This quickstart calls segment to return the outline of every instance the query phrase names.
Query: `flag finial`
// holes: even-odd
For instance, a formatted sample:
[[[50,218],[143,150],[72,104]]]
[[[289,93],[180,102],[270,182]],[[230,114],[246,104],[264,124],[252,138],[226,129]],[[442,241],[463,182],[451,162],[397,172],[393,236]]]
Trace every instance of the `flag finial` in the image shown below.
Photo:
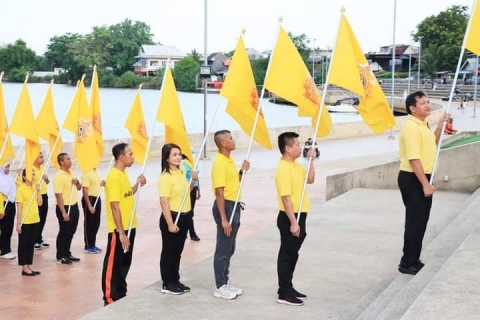
[[[242,28],[241,33],[242,36],[245,34],[246,30],[245,28]]]
[[[25,77],[24,84],[28,84],[27,83],[29,79],[29,73],[27,73]]]
[[[142,88],[143,84],[142,82],[139,86],[139,92]]]
[[[3,70],[0,74],[0,82],[1,82],[4,75],[4,71]]]
[[[283,16],[279,16],[278,21],[280,23],[284,22],[283,21]]]
[[[344,13],[346,9],[345,10],[345,6],[342,6],[341,11],[341,13]]]
[[[86,74],[84,73],[81,78],[82,83],[83,82],[86,76]]]

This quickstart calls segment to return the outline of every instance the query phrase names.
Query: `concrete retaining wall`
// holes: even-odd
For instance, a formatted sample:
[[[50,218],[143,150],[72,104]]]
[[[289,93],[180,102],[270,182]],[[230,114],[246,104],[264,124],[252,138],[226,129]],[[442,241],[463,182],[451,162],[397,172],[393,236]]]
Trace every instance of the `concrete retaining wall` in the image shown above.
[[[447,149],[441,151],[439,158],[438,169],[436,174],[434,183],[437,190],[461,192],[473,192],[480,187],[480,143],[473,143]],[[399,168],[399,160],[348,172],[327,176],[326,181],[326,199],[328,200],[338,196],[352,189],[357,188],[392,189],[397,189],[397,180]]]

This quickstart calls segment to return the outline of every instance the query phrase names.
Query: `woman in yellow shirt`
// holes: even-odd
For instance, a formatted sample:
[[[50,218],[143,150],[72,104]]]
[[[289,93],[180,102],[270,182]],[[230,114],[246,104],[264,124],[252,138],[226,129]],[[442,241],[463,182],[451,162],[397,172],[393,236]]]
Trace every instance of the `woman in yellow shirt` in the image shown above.
[[[17,257],[11,250],[11,239],[14,228],[16,211],[15,210],[15,203],[16,187],[15,178],[10,174],[11,166],[10,162],[5,164],[6,165],[0,167],[0,196],[3,201],[0,201],[1,208],[0,211],[0,259],[13,259]]]
[[[180,169],[182,158],[182,153],[180,147],[175,144],[167,144],[162,147],[162,172],[157,184],[159,192],[160,202],[162,212],[159,223],[162,236],[162,249],[160,263],[161,276],[163,281],[162,292],[177,295],[190,291],[189,287],[181,283],[179,272],[181,255],[183,250],[189,225],[188,214],[191,210],[191,206],[189,194],[185,197],[185,202],[182,208],[180,208],[186,189],[190,187],[190,192],[198,178],[196,172],[192,172],[192,182],[189,187],[185,174]],[[177,225],[174,224],[178,214],[181,214]]]
[[[38,207],[42,205],[43,201],[39,186],[34,186],[32,182],[35,181],[35,173],[33,170],[31,180],[28,180],[26,176],[26,170],[24,169],[22,173],[22,180],[23,182],[18,189],[16,197],[17,211],[17,231],[19,235],[18,248],[18,263],[22,268],[22,276],[35,276],[41,273],[37,271],[33,271],[31,267],[33,263],[34,247],[40,228],[40,219]],[[36,187],[36,194],[27,213],[28,206],[34,194],[35,189]]]

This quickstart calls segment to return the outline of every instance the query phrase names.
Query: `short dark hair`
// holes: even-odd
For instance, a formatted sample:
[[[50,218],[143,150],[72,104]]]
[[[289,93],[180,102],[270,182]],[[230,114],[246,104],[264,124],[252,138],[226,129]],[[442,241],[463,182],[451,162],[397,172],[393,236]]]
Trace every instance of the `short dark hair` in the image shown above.
[[[223,135],[227,133],[231,134],[232,133],[228,130],[219,130],[214,133],[214,141],[217,147],[219,148],[220,146],[219,136]]]
[[[22,181],[25,182],[26,182],[26,168],[22,170]]]
[[[171,143],[167,143],[169,144],[165,144],[162,148],[162,152],[161,161],[162,172],[165,172],[170,173],[170,167],[167,161],[171,153],[172,149],[179,149],[181,154],[181,149],[177,144]]]
[[[60,165],[62,161],[64,161],[65,156],[69,155],[66,153],[61,153],[57,155],[57,161],[59,165]]]
[[[278,145],[280,152],[283,155],[285,153],[287,144],[289,146],[293,145],[294,139],[299,137],[299,134],[298,134],[294,132],[284,132],[278,136]]]
[[[120,155],[125,155],[125,150],[127,146],[128,148],[128,145],[129,144],[121,142],[123,143],[119,143],[113,146],[112,150],[112,154],[115,160],[119,160],[118,159]]]
[[[410,106],[416,106],[417,98],[420,98],[428,96],[422,91],[416,91],[407,96],[406,101],[405,100],[407,114],[411,114]]]

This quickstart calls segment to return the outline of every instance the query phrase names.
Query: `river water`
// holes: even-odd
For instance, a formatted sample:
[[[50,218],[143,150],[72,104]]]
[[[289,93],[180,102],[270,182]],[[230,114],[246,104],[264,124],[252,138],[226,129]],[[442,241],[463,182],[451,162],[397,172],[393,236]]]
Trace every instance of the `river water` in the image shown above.
[[[137,89],[124,89],[100,88],[103,131],[104,139],[117,139],[129,136],[124,124],[136,93]],[[284,127],[310,124],[310,118],[297,117],[297,108],[289,105],[282,105],[270,103],[267,98],[262,101],[262,108],[268,127]],[[178,92],[185,123],[188,133],[196,133],[203,132],[204,120],[203,94]],[[210,125],[215,110],[219,105],[219,109],[213,123],[212,131],[223,129],[234,130],[241,129],[237,124],[225,111],[227,101],[218,94],[207,94],[207,130]],[[58,123],[62,125],[71,103],[75,91],[75,87],[64,85],[53,85],[54,105]],[[141,93],[142,102],[147,129],[150,135],[157,110],[160,96],[160,90],[144,89]],[[22,85],[18,83],[3,83],[7,117],[10,122],[17,104]],[[37,115],[43,103],[49,84],[28,84],[35,116]],[[334,123],[360,121],[361,117],[357,114],[348,114],[330,113]],[[73,141],[73,134],[65,130],[61,137],[66,141]],[[161,135],[164,131],[163,125],[157,123],[154,135]],[[12,136],[14,144],[24,143],[19,137]],[[91,88],[87,88],[88,95]]]

